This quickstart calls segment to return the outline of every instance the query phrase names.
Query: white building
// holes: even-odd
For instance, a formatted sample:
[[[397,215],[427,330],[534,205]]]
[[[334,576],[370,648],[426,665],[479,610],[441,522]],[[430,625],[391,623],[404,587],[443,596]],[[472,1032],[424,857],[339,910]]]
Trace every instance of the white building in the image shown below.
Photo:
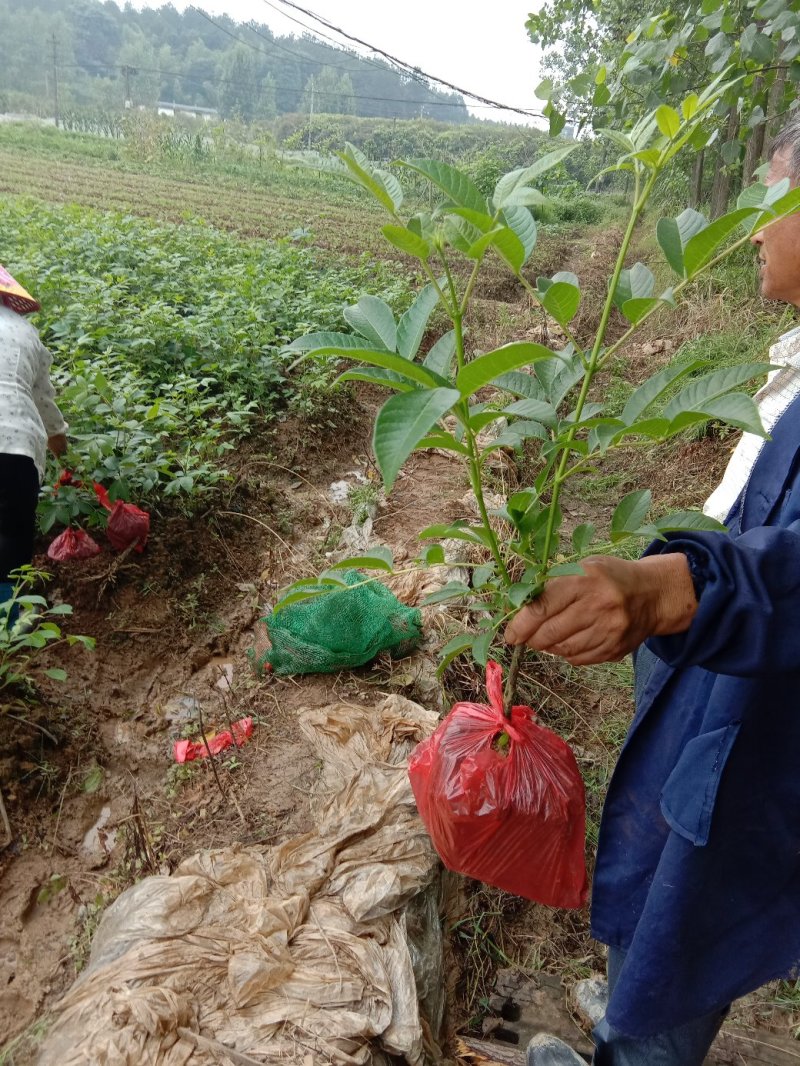
[[[177,114],[185,115],[189,117],[206,121],[210,121],[218,116],[218,111],[214,109],[182,104],[171,102],[159,101],[156,106],[158,115],[164,115],[169,117],[173,117]]]

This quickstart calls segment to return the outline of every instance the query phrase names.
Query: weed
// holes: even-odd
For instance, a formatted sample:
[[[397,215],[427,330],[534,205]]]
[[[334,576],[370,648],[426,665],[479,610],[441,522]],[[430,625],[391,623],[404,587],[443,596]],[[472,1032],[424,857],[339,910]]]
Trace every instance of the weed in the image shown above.
[[[37,1019],[32,1023],[21,1033],[0,1050],[0,1066],[20,1066],[24,1063],[31,1062],[36,1049],[43,1039],[51,1023],[51,1019],[47,1016]]]
[[[28,591],[40,582],[50,579],[50,575],[31,566],[24,566],[11,574],[15,582],[11,598],[0,603],[0,691],[12,685],[31,692],[33,683],[31,663],[43,649],[79,644],[91,651],[95,645],[94,639],[86,636],[65,634],[55,620],[72,614],[72,607],[66,603],[50,607],[44,597]],[[52,680],[63,681],[67,679],[67,671],[58,667],[49,667],[43,673]]]
[[[348,503],[351,509],[354,521],[358,524],[363,524],[369,517],[373,515],[380,496],[377,485],[373,482],[352,485],[348,494]]]

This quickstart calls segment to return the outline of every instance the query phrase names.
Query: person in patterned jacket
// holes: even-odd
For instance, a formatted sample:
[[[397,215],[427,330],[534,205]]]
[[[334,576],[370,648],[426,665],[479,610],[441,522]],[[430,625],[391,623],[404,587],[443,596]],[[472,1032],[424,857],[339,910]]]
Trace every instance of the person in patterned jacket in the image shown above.
[[[31,562],[34,543],[36,510],[40,486],[44,473],[47,446],[57,457],[67,449],[67,426],[55,400],[55,392],[50,378],[51,354],[41,341],[36,329],[24,316],[40,309],[39,303],[0,264],[0,603],[9,600],[13,592],[12,575],[16,569]]]

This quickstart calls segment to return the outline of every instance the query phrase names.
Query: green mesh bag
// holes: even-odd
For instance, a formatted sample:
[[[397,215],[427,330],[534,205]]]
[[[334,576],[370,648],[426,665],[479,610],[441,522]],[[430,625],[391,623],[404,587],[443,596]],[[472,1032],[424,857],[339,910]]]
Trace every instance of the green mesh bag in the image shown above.
[[[254,651],[253,660],[258,671],[268,670],[278,675],[329,673],[366,664],[387,649],[399,657],[408,654],[421,640],[421,615],[418,609],[406,607],[380,582],[367,579],[357,570],[343,570],[340,578],[353,588],[342,589],[332,584],[334,591],[290,605],[262,620],[267,630],[270,646],[266,651]]]

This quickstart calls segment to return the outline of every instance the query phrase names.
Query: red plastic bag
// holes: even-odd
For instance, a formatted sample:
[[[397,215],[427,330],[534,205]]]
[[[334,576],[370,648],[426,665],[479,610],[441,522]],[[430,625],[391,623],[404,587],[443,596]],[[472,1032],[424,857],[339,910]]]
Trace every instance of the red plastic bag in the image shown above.
[[[183,763],[216,754],[234,745],[241,747],[251,735],[253,730],[253,717],[247,717],[232,723],[232,730],[225,730],[219,733],[208,735],[207,742],[202,741],[198,742],[186,739],[174,741],[173,755],[176,762]]]
[[[560,737],[534,721],[534,712],[526,706],[514,706],[510,721],[503,713],[502,669],[496,662],[487,663],[487,688],[491,706],[458,702],[435,732],[412,752],[408,772],[418,809],[440,858],[448,868],[523,897],[554,907],[575,908],[585,905],[588,889],[584,852],[585,803],[583,782],[572,751]],[[504,733],[509,738],[505,747],[496,743]]]
[[[105,488],[94,482],[94,490],[102,506],[110,512],[106,529],[109,541],[116,550],[122,551],[132,546],[140,553],[144,550],[150,532],[150,515],[136,506],[119,500],[112,504]]]
[[[84,530],[67,527],[51,544],[48,549],[47,554],[51,560],[58,561],[85,560],[99,554],[101,550],[96,541]]]

